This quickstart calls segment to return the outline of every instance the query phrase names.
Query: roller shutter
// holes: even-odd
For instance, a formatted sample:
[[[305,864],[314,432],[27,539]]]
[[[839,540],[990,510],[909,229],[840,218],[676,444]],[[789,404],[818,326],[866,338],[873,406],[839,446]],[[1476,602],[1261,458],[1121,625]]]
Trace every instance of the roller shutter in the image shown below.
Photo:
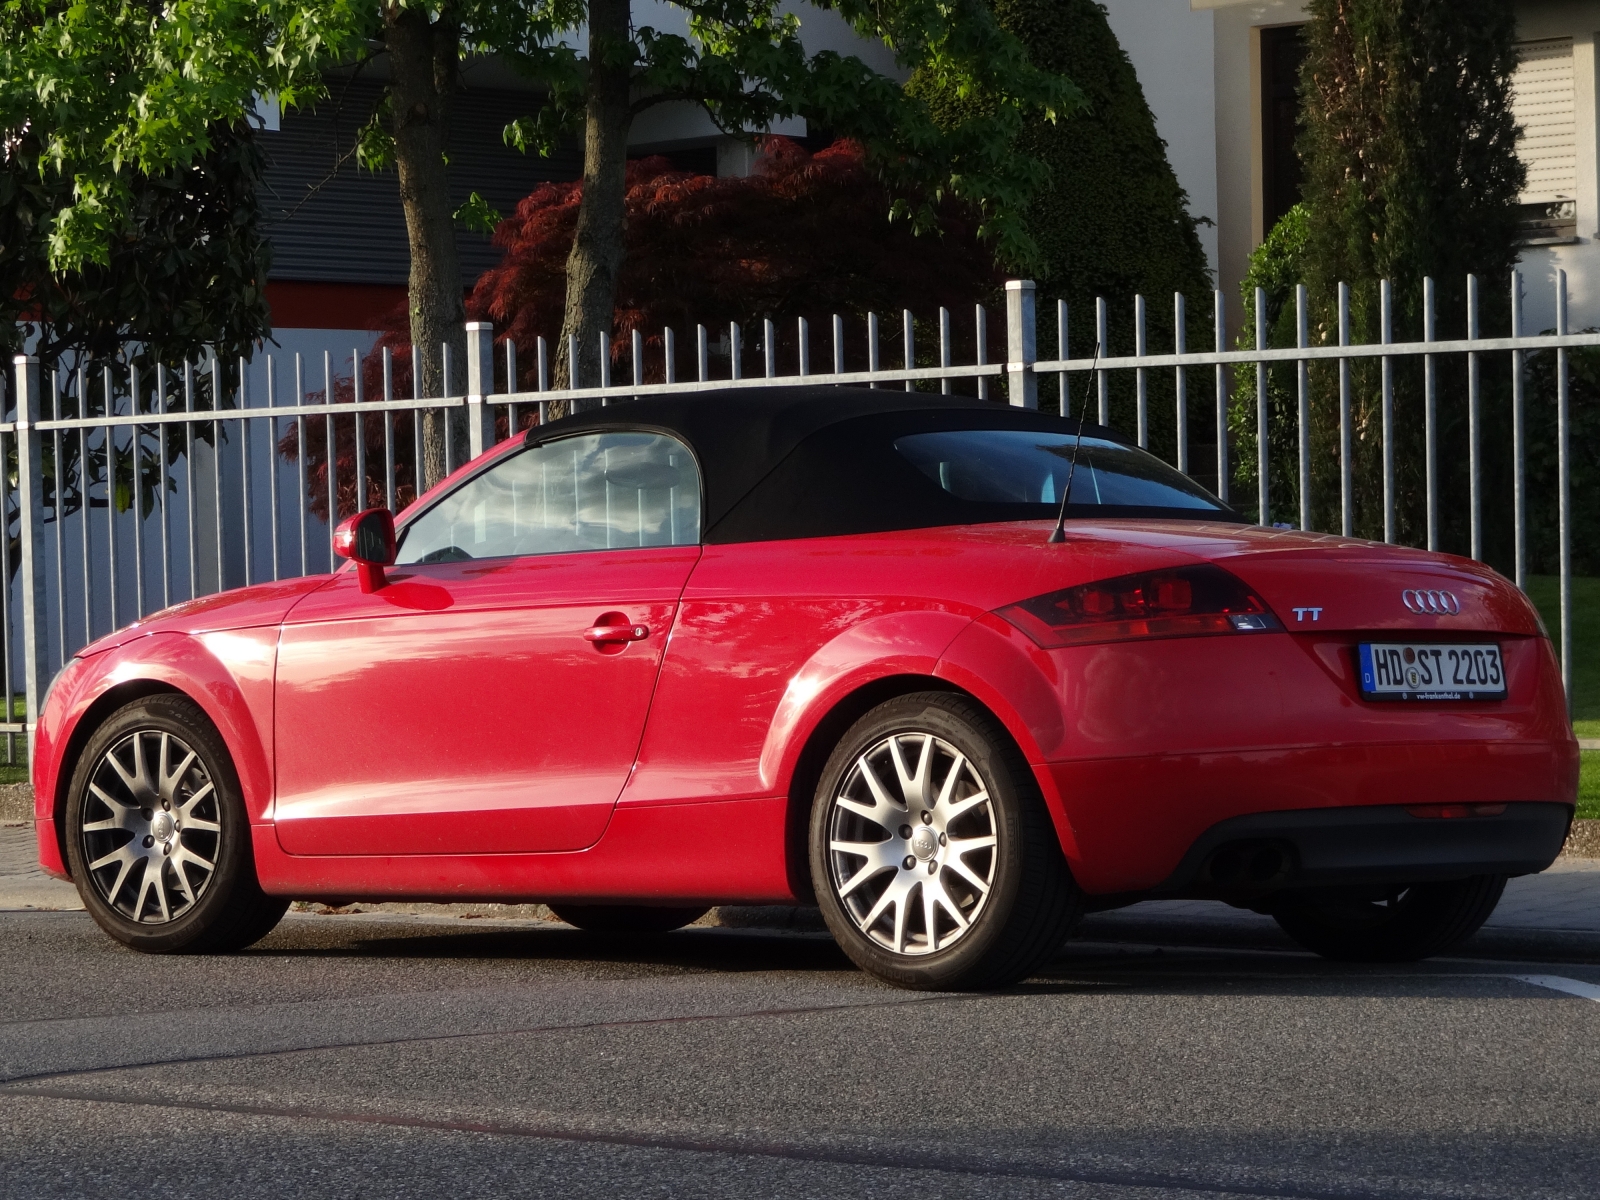
[[[1576,228],[1577,147],[1573,77],[1573,42],[1569,37],[1521,43],[1518,48],[1520,62],[1513,80],[1513,113],[1521,132],[1517,152],[1527,170],[1526,184],[1519,201],[1523,244],[1554,244],[1575,241]]]

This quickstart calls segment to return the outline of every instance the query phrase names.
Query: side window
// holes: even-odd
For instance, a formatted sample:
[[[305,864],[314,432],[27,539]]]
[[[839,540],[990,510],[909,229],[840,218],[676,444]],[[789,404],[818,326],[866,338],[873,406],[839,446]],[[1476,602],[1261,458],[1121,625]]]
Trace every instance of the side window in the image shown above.
[[[700,480],[694,459],[682,443],[666,435],[642,432],[615,432],[567,437],[514,453],[452,492],[406,526],[398,548],[397,563],[408,564],[561,553],[599,549],[696,544],[700,537]]]

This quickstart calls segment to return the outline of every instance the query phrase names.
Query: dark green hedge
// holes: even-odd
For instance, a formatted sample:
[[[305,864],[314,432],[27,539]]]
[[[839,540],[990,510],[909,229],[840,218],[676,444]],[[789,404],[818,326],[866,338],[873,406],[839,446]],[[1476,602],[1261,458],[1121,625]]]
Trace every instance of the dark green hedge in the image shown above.
[[[1085,357],[1093,353],[1094,297],[1105,296],[1111,309],[1109,354],[1133,352],[1133,296],[1147,297],[1150,349],[1167,351],[1172,345],[1172,293],[1183,292],[1188,300],[1190,348],[1210,347],[1212,283],[1186,194],[1177,181],[1132,65],[1108,24],[1105,7],[1090,0],[990,0],[999,23],[1022,41],[1036,65],[1069,77],[1088,97],[1088,110],[1053,123],[1039,116],[1028,121],[1016,148],[1047,163],[1051,180],[1030,205],[1026,223],[1041,252],[1031,269],[1039,286],[1040,356],[1056,353],[1054,302],[1060,297],[1069,303],[1072,354]],[[1151,387],[1152,445],[1171,456],[1173,423],[1170,381],[1164,372]],[[915,77],[908,86],[950,119],[966,105],[984,105],[984,96],[961,99],[940,92],[925,79]],[[1205,379],[1191,379],[1190,394],[1199,429],[1209,427],[1210,391]],[[1118,380],[1114,424],[1133,431],[1131,379]]]

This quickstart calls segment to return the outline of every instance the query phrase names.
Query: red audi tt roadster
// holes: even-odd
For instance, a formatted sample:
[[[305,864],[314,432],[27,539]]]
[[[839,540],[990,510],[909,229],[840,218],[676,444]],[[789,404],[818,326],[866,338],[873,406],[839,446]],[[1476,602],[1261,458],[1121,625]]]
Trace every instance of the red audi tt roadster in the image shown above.
[[[1336,959],[1401,960],[1434,954],[1478,928],[1510,876],[1543,870],[1558,854],[1574,811],[1578,757],[1550,644],[1528,600],[1487,566],[1438,553],[1254,526],[1187,478],[1103,427],[960,398],[827,387],[637,400],[558,420],[493,448],[394,517],[375,509],[346,520],[338,535],[344,570],[206,597],[166,610],[86,647],[55,679],[38,723],[34,773],[41,863],[76,882],[89,912],[112,937],[144,951],[230,951],[263,937],[292,900],[543,901],[573,925],[598,930],[666,931],[718,904],[816,903],[841,947],[869,973],[910,988],[975,988],[1023,978],[1059,950],[1081,913],[1161,897],[1210,897],[1271,914],[1301,945]]]

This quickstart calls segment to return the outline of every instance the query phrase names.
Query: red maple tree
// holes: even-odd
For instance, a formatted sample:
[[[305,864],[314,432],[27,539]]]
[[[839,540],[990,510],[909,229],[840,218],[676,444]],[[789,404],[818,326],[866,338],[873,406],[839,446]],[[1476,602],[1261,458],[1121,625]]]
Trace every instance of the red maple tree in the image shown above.
[[[695,324],[704,324],[715,341],[736,321],[744,331],[742,374],[761,374],[763,319],[775,321],[780,375],[797,370],[798,316],[811,322],[813,372],[832,370],[832,315],[847,317],[845,365],[854,371],[868,365],[864,313],[883,315],[884,365],[899,364],[900,311],[911,308],[919,319],[919,362],[936,362],[933,319],[940,306],[951,309],[953,333],[966,348],[974,333],[973,302],[997,288],[1001,277],[969,214],[949,207],[937,231],[915,235],[908,222],[890,220],[892,197],[851,140],[811,153],[790,138],[763,138],[757,172],[747,177],[718,178],[679,170],[660,156],[636,160],[628,166],[626,257],[619,281],[612,339],[613,379],[631,377],[631,334],[644,334],[647,382],[664,378],[663,329],[677,330],[678,379],[695,377]],[[536,387],[536,340],[558,335],[582,184],[542,184],[498,225],[493,240],[505,251],[501,263],[481,276],[466,302],[470,319],[493,321],[499,345],[509,339],[517,346],[518,388]],[[339,515],[384,503],[384,416],[369,413],[361,421],[368,465],[363,488],[355,478],[355,420],[340,417],[333,422]],[[392,350],[395,395],[411,394],[406,313],[398,310],[363,368],[364,399],[381,396],[381,350]],[[327,519],[327,421],[306,422],[308,505],[319,518]],[[414,498],[412,417],[408,412],[393,417],[398,506]],[[279,448],[291,462],[299,453],[297,431],[292,426]],[[334,403],[351,401],[354,389],[348,379],[335,383]],[[504,354],[495,354],[496,388],[505,388]],[[519,426],[538,419],[532,407],[519,415]],[[507,415],[501,412],[499,434],[506,436]],[[712,371],[726,377],[726,357]]]

